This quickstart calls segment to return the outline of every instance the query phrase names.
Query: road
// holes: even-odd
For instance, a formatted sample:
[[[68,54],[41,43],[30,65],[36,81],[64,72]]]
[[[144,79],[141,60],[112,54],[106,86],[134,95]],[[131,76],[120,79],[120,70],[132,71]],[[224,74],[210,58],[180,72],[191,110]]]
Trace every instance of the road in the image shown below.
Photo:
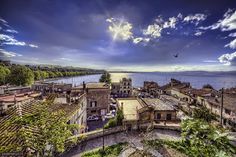
[[[104,137],[105,139],[105,146],[108,146],[116,144],[122,142],[128,142],[129,144],[139,148],[143,147],[142,143],[140,142],[144,139],[164,139],[175,140],[180,139],[180,133],[176,131],[164,130],[156,129],[151,132],[147,134],[142,134],[139,132],[135,132],[127,133],[123,132],[110,135]],[[102,137],[94,139],[82,143],[73,148],[69,151],[63,154],[62,157],[80,157],[83,152],[92,150],[96,148],[102,147]]]

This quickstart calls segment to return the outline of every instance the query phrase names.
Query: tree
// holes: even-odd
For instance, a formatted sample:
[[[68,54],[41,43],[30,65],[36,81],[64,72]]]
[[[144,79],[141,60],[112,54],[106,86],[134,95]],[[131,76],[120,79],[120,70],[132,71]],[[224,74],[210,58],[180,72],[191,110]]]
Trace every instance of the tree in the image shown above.
[[[56,77],[55,73],[51,71],[48,72],[49,78],[53,78]]]
[[[40,71],[40,75],[42,79],[45,79],[49,77],[49,74],[45,71]]]
[[[182,138],[183,142],[182,145],[186,154],[195,157],[203,157],[201,156],[213,157],[218,156],[224,154],[225,157],[229,157],[233,155],[232,154],[236,153],[236,149],[235,148],[230,142],[228,138],[228,135],[223,129],[217,128],[214,126],[201,119],[186,119],[188,120],[184,120],[181,124],[182,132]]]
[[[208,89],[215,89],[209,84],[205,84],[204,86],[203,84],[203,88]]]
[[[10,83],[16,85],[31,85],[34,81],[34,73],[30,69],[26,67],[21,65],[19,65],[11,67],[11,72],[9,78]]]
[[[7,78],[9,77],[10,71],[7,67],[3,66],[0,66],[0,85],[7,83]]]
[[[67,124],[67,118],[65,112],[61,110],[56,111],[52,112],[50,110],[50,104],[53,103],[48,101],[36,106],[36,112],[34,113],[24,115],[21,117],[17,117],[11,122],[22,126],[20,130],[15,134],[24,141],[22,146],[23,150],[27,148],[33,152],[33,156],[53,156],[58,153],[65,151],[66,145],[69,142],[75,143],[77,139],[69,137],[73,136],[73,131],[77,130],[78,126],[74,124]]]
[[[110,73],[106,72],[103,74],[102,74],[99,80],[99,82],[110,83],[111,83],[111,78]]]
[[[39,70],[35,71],[34,72],[34,80],[40,80],[41,78],[41,74]]]
[[[205,120],[205,121],[210,123],[212,120],[216,120],[216,115],[214,115],[214,114],[210,112],[210,110],[203,106],[204,107],[195,108],[193,111],[193,118],[196,119],[200,119]]]

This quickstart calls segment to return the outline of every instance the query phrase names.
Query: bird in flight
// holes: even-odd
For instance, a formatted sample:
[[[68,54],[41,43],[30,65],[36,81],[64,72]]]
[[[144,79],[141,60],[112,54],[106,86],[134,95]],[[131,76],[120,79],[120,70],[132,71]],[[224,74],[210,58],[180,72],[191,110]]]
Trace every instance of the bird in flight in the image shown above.
[[[176,58],[180,55],[178,53],[173,56]]]

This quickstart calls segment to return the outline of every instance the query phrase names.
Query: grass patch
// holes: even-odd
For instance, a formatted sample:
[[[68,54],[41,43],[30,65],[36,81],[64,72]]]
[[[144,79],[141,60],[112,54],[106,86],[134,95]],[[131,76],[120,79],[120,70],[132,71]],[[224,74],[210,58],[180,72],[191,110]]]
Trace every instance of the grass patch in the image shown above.
[[[104,152],[103,152],[102,148],[98,149],[99,150],[89,152],[82,154],[82,156],[80,157],[115,157],[119,155],[125,145],[127,145],[127,143],[118,143],[120,144],[116,144],[111,146],[105,147]]]

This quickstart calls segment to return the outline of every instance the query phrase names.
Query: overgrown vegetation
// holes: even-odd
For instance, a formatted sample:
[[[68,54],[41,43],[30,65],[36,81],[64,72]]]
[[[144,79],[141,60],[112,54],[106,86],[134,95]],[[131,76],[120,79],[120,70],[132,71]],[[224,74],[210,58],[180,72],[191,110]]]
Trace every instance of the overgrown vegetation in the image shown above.
[[[228,134],[222,129],[212,125],[201,119],[188,119],[184,121],[183,121],[181,125],[182,129],[182,135],[181,133],[182,139],[179,141],[173,141],[159,140],[145,141],[148,145],[158,149],[164,145],[166,145],[179,151],[191,157],[230,157],[234,154],[236,153],[236,149],[230,142],[228,136]]]
[[[110,85],[111,81],[111,77],[110,73],[106,72],[103,74],[102,74],[99,80],[99,82],[109,83]]]
[[[22,144],[18,145],[18,149],[23,151],[27,150],[31,152],[31,155],[36,156],[54,156],[59,153],[65,151],[66,147],[77,142],[77,138],[71,138],[68,140],[73,134],[74,131],[77,131],[79,126],[74,124],[67,124],[67,118],[64,111],[60,110],[51,112],[50,108],[50,104],[51,105],[56,95],[53,95],[48,98],[46,102],[34,106],[33,113],[23,115],[22,117],[18,116],[13,118],[9,123],[9,128],[11,125],[15,125],[19,126],[19,129],[8,134],[11,136],[15,136],[20,139]],[[1,150],[1,153],[6,152],[6,153],[15,151],[14,147],[7,147]]]
[[[101,148],[95,151],[89,152],[83,154],[82,157],[117,157],[121,152],[123,148],[127,143],[118,143],[120,144],[116,144],[111,146],[105,147],[104,151],[104,153],[102,148]]]
[[[203,84],[203,88],[208,89],[214,89],[212,85],[208,84],[205,84],[204,86]]]
[[[201,119],[205,121],[210,123],[211,122],[214,120],[218,120],[217,119],[216,115],[210,112],[210,110],[203,106],[201,107],[196,108],[193,110],[192,117],[195,119]]]
[[[122,125],[122,120],[123,122],[124,117],[123,113],[121,109],[118,109],[117,112],[116,116],[115,117],[115,118],[110,119],[104,127],[105,129],[112,128],[113,127]]]

